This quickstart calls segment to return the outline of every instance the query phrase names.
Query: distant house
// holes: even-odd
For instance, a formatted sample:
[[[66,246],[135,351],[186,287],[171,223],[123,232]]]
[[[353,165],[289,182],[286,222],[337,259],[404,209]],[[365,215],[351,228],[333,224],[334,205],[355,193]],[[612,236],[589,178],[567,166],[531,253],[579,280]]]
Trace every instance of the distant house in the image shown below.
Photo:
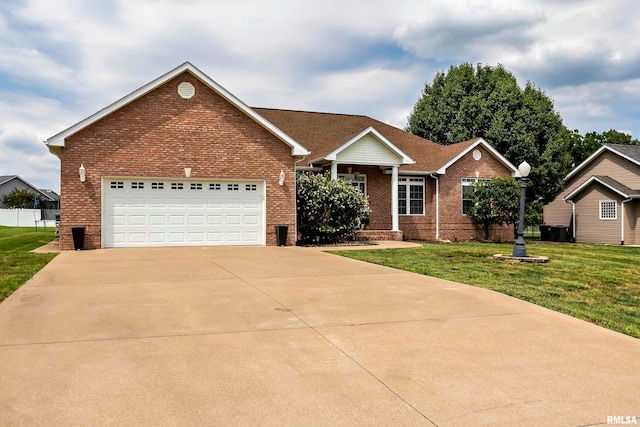
[[[54,203],[59,201],[59,196],[51,190],[42,190],[37,188],[22,178],[17,175],[9,175],[5,176],[0,176],[0,208],[6,208],[2,202],[2,198],[16,189],[21,190],[27,190],[37,196],[43,201]],[[56,208],[55,206],[50,208]]]
[[[576,242],[587,243],[626,244],[640,244],[640,146],[608,144],[603,146],[574,169],[566,178],[566,188],[556,199],[544,208],[544,224],[570,227],[570,234]]]

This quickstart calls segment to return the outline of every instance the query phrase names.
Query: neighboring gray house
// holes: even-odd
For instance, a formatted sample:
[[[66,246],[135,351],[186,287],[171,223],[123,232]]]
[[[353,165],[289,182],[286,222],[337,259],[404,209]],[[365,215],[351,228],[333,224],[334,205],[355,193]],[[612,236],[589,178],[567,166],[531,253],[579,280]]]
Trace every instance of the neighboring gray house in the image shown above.
[[[17,175],[9,175],[7,176],[0,176],[0,208],[5,208],[2,202],[2,198],[7,194],[11,193],[14,189],[23,190],[27,190],[41,197],[41,200],[46,201],[57,202],[60,197],[51,190],[40,190],[22,178]]]
[[[577,243],[640,244],[640,146],[609,144],[603,146],[579,165],[565,178],[566,184],[565,190],[552,202],[544,207],[544,222],[548,225],[559,225],[570,228],[570,234]]]

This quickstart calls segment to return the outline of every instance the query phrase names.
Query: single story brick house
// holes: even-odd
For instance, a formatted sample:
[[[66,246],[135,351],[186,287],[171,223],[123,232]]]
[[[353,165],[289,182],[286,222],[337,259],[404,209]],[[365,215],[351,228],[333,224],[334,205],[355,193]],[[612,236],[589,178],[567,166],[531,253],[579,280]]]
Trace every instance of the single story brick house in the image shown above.
[[[258,108],[251,108],[188,62],[183,64],[96,113],[45,141],[50,151],[61,159],[61,249],[73,249],[71,228],[85,227],[85,248],[149,246],[246,245],[276,245],[275,225],[289,225],[287,244],[296,244],[296,205],[295,174],[299,171],[327,172],[334,178],[344,178],[368,195],[371,207],[370,224],[374,238],[467,240],[483,232],[464,215],[468,203],[464,192],[473,182],[499,176],[518,176],[518,170],[482,138],[447,146],[442,146],[365,116]],[[508,240],[513,238],[512,227],[495,227],[493,238]]]
[[[640,244],[640,146],[613,144],[605,144],[571,171],[565,179],[566,183],[565,190],[550,203],[544,207],[544,223],[551,225],[558,225],[569,228],[572,240],[581,243],[630,244],[635,245]]]

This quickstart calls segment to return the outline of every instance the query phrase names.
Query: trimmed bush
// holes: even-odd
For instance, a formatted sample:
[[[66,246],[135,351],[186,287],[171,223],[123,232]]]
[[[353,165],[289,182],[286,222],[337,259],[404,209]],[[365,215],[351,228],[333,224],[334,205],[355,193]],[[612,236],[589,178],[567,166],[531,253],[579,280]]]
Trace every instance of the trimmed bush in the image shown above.
[[[297,195],[297,227],[301,236],[300,243],[304,244],[319,243],[333,243],[345,240],[353,236],[364,218],[369,214],[370,210],[367,198],[344,179],[331,180],[328,174],[321,175],[313,173],[299,172],[296,177]]]

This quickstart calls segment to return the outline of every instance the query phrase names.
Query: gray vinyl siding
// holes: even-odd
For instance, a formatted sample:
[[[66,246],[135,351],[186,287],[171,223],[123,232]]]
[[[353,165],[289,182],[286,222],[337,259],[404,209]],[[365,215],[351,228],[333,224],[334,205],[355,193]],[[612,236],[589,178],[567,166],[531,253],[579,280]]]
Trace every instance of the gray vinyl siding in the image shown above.
[[[618,195],[603,187],[597,184],[593,184],[586,188],[582,193],[580,198],[576,200],[576,243],[593,243],[620,244],[621,232],[621,214],[620,203],[621,199]],[[599,220],[600,202],[604,200],[612,200],[616,201],[617,209],[617,218],[614,220]]]
[[[631,188],[640,188],[640,166],[637,165],[609,151],[604,151],[581,171],[572,177],[568,181],[565,189],[555,200],[544,207],[544,223],[550,225],[556,225],[569,226],[571,221],[572,207],[570,203],[566,203],[563,198],[592,176],[597,175],[601,175],[608,176]]]

